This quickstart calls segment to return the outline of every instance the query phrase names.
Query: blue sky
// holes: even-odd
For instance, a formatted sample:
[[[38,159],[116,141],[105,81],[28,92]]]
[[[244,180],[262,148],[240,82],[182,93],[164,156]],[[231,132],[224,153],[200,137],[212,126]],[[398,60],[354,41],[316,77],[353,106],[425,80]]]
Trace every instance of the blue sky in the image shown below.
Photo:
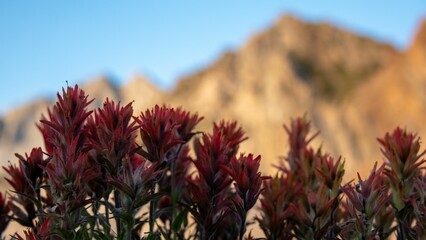
[[[426,16],[426,1],[422,0],[388,1],[384,0],[369,0],[348,1],[336,0],[314,1],[229,1],[222,0],[208,1],[111,1],[106,0],[42,1],[0,1],[0,115],[8,110],[38,97],[53,96],[67,81],[71,84],[84,82],[98,75],[109,75],[116,79],[118,83],[124,82],[137,73],[145,74],[159,86],[166,89],[172,87],[176,79],[209,64],[224,51],[237,48],[254,33],[260,31],[273,23],[281,14],[290,13],[310,21],[323,20],[382,41],[387,41],[402,49],[408,45],[420,19]]]

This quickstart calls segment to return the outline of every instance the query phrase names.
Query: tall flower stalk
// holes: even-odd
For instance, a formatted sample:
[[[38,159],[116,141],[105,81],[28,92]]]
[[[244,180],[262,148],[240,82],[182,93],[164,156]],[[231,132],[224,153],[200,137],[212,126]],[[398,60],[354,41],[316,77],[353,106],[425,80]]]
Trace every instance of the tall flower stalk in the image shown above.
[[[86,145],[87,137],[87,131],[84,126],[88,117],[92,112],[87,110],[88,105],[94,100],[89,101],[87,95],[77,85],[73,88],[69,87],[62,91],[62,95],[58,94],[58,100],[51,110],[49,108],[47,118],[43,117],[39,126],[45,141],[46,149],[50,159],[46,166],[41,166],[46,174],[46,180],[52,200],[52,207],[46,214],[53,216],[58,219],[54,228],[55,233],[65,238],[74,238],[77,234],[76,229],[83,224],[87,224],[88,220],[84,215],[86,205],[92,203],[93,199],[88,198],[89,189],[87,183],[91,181],[99,175],[94,166],[90,166],[87,159],[88,149]]]
[[[400,128],[396,128],[392,133],[388,133],[382,138],[377,140],[382,146],[381,150],[387,161],[386,163],[385,172],[392,190],[392,205],[395,210],[398,227],[398,239],[414,239],[418,238],[416,228],[422,228],[422,222],[424,219],[420,217],[422,210],[417,207],[425,204],[425,191],[423,177],[421,170],[422,166],[426,161],[423,157],[426,152],[426,150],[420,151],[420,139],[414,134]],[[413,228],[413,223],[416,226]]]
[[[195,139],[194,144],[194,148],[196,157],[193,161],[198,174],[188,177],[189,184],[190,198],[189,202],[193,203],[189,208],[197,224],[197,237],[200,239],[214,239],[220,236],[228,238],[236,236],[229,236],[225,229],[220,228],[222,221],[233,217],[231,209],[232,203],[230,195],[231,191],[230,187],[232,180],[228,173],[221,168],[221,166],[228,166],[231,162],[238,150],[240,143],[245,140],[244,133],[238,126],[236,122],[221,122],[218,124],[214,124],[212,134],[205,134],[200,138]]]

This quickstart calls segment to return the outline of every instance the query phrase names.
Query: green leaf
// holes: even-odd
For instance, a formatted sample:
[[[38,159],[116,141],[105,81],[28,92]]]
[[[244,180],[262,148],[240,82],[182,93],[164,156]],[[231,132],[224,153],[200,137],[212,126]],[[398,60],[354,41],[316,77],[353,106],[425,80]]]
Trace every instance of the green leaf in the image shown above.
[[[118,189],[125,194],[133,199],[135,196],[131,187],[124,183],[118,180],[114,179],[110,180],[108,180],[107,183],[112,185]]]
[[[186,208],[185,210],[181,211],[175,219],[173,219],[173,224],[172,228],[173,232],[178,232],[180,229],[182,224],[187,217],[188,211]]]
[[[156,224],[158,228],[161,233],[161,234],[165,240],[170,240],[170,238],[168,237],[166,233],[161,226],[159,226],[156,222]]]
[[[27,194],[12,190],[9,190],[12,192],[27,198],[37,206],[37,209],[41,209],[42,207],[41,202],[38,200],[33,196]]]
[[[140,198],[135,201],[134,204],[133,203],[135,209],[140,207],[154,200],[158,199],[164,195],[166,193],[163,191],[158,192],[153,194],[151,194],[143,198]]]
[[[114,238],[110,235],[103,232],[99,230],[94,230],[94,239],[99,240],[113,240]]]
[[[147,237],[146,236],[146,240],[159,240],[160,238],[157,233],[149,233]]]

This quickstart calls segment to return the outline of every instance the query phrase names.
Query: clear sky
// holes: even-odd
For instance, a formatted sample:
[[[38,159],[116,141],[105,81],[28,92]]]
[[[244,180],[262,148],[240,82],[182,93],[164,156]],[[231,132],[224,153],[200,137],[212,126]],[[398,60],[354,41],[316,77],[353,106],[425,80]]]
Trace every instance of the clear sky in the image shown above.
[[[133,74],[140,73],[146,75],[159,86],[163,88],[171,88],[177,78],[209,64],[224,51],[237,48],[254,33],[260,31],[270,25],[282,14],[289,13],[310,21],[325,20],[359,33],[391,43],[401,50],[408,45],[420,19],[426,16],[426,0],[416,0],[393,1],[387,0],[362,0],[352,1],[332,0],[316,1],[287,0],[249,1],[227,1],[223,0],[207,1],[188,0],[172,1],[119,1],[99,0],[41,1],[0,1],[0,115],[12,108],[41,96],[52,96],[66,84],[66,79],[71,84],[84,82],[98,75],[110,75],[120,83],[127,81]]]

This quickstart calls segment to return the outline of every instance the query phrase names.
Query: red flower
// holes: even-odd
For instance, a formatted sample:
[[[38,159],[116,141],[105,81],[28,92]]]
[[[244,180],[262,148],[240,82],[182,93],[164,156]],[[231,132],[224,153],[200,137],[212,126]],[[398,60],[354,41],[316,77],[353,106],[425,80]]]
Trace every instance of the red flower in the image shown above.
[[[177,123],[178,125],[176,136],[185,142],[187,142],[197,133],[193,131],[195,127],[203,118],[204,117],[199,117],[198,114],[193,114],[193,115],[189,112],[183,110],[180,107],[173,111],[173,121]]]
[[[420,139],[414,134],[405,131],[398,127],[394,130],[392,134],[387,133],[383,138],[378,140],[382,146],[381,150],[387,161],[386,166],[384,170],[391,187],[392,193],[392,205],[396,211],[396,216],[398,224],[398,234],[401,239],[408,238],[416,238],[416,231],[412,226],[414,221],[420,222],[425,219],[416,217],[416,206],[424,204],[424,186],[422,182],[422,166],[426,161],[423,157],[426,153],[426,149],[420,152]]]
[[[230,185],[232,180],[226,172],[221,169],[221,165],[228,165],[237,152],[240,143],[246,139],[242,130],[238,128],[236,122],[227,123],[223,121],[218,124],[214,124],[212,135],[204,134],[201,139],[195,139],[194,143],[194,147],[196,158],[193,162],[198,172],[198,176],[188,178],[190,196],[191,196],[190,202],[194,205],[191,212],[201,227],[200,232],[201,238],[214,235],[221,221],[226,218],[232,203],[230,196]]]
[[[408,133],[400,128],[396,128],[392,134],[387,133],[382,139],[377,139],[382,146],[381,150],[387,160],[385,171],[386,175],[389,177],[391,184],[397,191],[403,201],[407,201],[413,193],[414,187],[419,189],[422,187],[417,185],[416,179],[420,177],[420,167],[426,160],[421,158],[426,154],[426,150],[420,153],[420,139],[411,133]],[[398,208],[402,208],[401,204],[396,203]],[[404,182],[404,186],[400,186],[400,182]]]
[[[90,149],[87,144],[87,131],[85,124],[88,117],[92,112],[85,109],[91,102],[82,90],[77,85],[73,88],[69,87],[62,91],[62,97],[58,92],[58,99],[53,108],[48,110],[48,119],[43,118],[39,127],[43,134],[46,145],[47,152],[51,155],[51,160],[45,167],[39,166],[47,173],[47,182],[53,206],[52,207],[60,217],[58,226],[67,231],[74,231],[76,227],[82,223],[81,213],[86,205],[93,201],[87,198],[89,190],[88,183],[99,175],[95,167],[89,166],[87,153]]]
[[[259,171],[260,162],[261,158],[258,155],[255,159],[251,153],[247,156],[241,155],[238,159],[234,158],[231,160],[230,167],[221,164],[221,168],[230,175],[235,182],[236,189],[238,194],[241,198],[245,204],[245,212],[252,208],[255,204],[261,192],[262,179],[263,180],[267,178],[263,177]]]
[[[385,214],[388,206],[388,201],[391,197],[388,193],[388,189],[385,184],[383,176],[384,164],[377,170],[377,161],[367,180],[362,180],[358,173],[358,184],[355,186],[351,184],[341,189],[347,196],[346,202],[343,205],[349,214],[351,218],[355,220],[355,227],[361,235],[359,236],[351,236],[351,238],[368,237],[374,238],[380,231],[387,231],[384,228],[385,223],[375,217]],[[343,231],[345,233],[354,228],[354,224],[348,224]],[[393,218],[389,218],[391,223]]]
[[[52,235],[52,226],[53,222],[51,218],[46,218],[43,223],[44,224],[40,224],[36,222],[36,228],[35,230],[31,229],[27,230],[24,230],[24,234],[25,238],[20,235],[20,234],[16,233],[14,237],[15,238],[19,240],[59,240],[60,238]]]
[[[7,168],[3,167],[10,177],[6,179],[16,193],[16,194],[11,197],[11,201],[9,205],[10,208],[16,217],[16,221],[18,221],[21,225],[29,227],[33,226],[32,220],[36,217],[36,212],[34,204],[29,197],[35,198],[35,190],[29,180],[25,175],[21,168],[10,164]],[[18,206],[22,206],[25,211],[25,213],[22,209]]]
[[[328,155],[324,155],[320,157],[319,156],[319,161],[318,165],[316,169],[317,172],[321,177],[323,181],[329,189],[336,193],[339,191],[340,186],[343,179],[344,172],[344,163],[345,162],[341,163],[341,158],[340,158],[336,161],[334,161],[334,159]]]
[[[123,107],[120,106],[120,103],[116,104],[108,99],[107,99],[103,107],[98,109],[93,116],[89,116],[87,125],[88,135],[88,145],[96,151],[95,156],[96,163],[106,168],[107,172],[113,176],[118,175],[122,160],[126,155],[131,155],[136,148],[135,142],[134,141],[136,137],[136,129],[135,122],[131,122],[133,115],[133,111],[131,103],[130,103]]]
[[[31,227],[33,225],[32,221],[36,216],[36,210],[33,199],[41,199],[39,187],[40,187],[43,180],[43,172],[42,168],[46,165],[48,160],[44,160],[41,148],[34,148],[29,156],[25,153],[25,158],[19,154],[15,154],[19,160],[19,167],[11,165],[2,168],[9,174],[10,178],[6,179],[17,194],[13,195],[11,198],[10,207],[17,219],[22,225]],[[25,214],[18,205],[23,207],[25,211]]]
[[[58,100],[52,109],[48,109],[48,119],[42,116],[41,124],[38,126],[44,138],[46,149],[48,154],[52,154],[58,148],[65,148],[76,139],[79,139],[76,143],[76,149],[82,150],[85,139],[85,131],[83,130],[84,124],[87,118],[93,111],[86,111],[87,106],[94,100],[88,101],[88,97],[76,84],[74,88],[68,87],[66,92],[63,88],[62,91],[62,97],[59,93],[57,94]]]
[[[310,132],[311,123],[307,119],[305,115],[303,118],[292,119],[290,127],[284,126],[284,128],[288,135],[289,150],[288,155],[286,160],[288,161],[290,169],[295,169],[298,167],[297,160],[302,158],[302,154],[304,150],[308,148],[309,143],[317,136],[319,135],[319,131],[312,136],[308,138],[308,135]]]
[[[49,162],[43,158],[43,152],[41,148],[33,148],[29,156],[26,153],[24,157],[18,154],[14,154],[19,160],[21,170],[22,170],[26,177],[29,181],[31,185],[35,188],[37,183],[40,184],[42,181],[43,175],[43,171],[41,167],[45,166]]]
[[[166,107],[159,107],[157,104],[153,109],[144,111],[146,113],[141,113],[140,117],[135,119],[139,125],[141,138],[145,149],[141,149],[139,153],[148,160],[152,162],[167,163],[170,159],[166,158],[171,149],[178,145],[183,143],[184,141],[177,136],[176,133],[178,127],[177,123],[173,121],[174,110]]]
[[[256,217],[260,227],[264,233],[267,239],[272,239],[276,240],[281,239],[291,239],[295,234],[291,232],[295,225],[294,220],[290,217],[293,215],[293,211],[290,207],[290,203],[296,201],[301,195],[303,186],[300,183],[296,182],[294,177],[291,173],[287,175],[277,175],[271,179],[263,182],[263,190],[261,194],[259,212],[260,210],[260,216]]]

